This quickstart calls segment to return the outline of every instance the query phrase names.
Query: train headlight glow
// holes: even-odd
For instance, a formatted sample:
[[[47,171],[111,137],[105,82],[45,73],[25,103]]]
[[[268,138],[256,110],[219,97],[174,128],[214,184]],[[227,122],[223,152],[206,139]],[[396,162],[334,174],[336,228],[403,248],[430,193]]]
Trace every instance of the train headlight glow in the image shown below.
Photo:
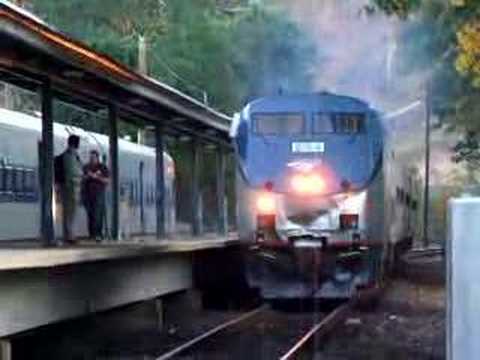
[[[259,213],[262,214],[274,214],[276,209],[275,199],[273,194],[269,193],[261,193],[258,197],[256,202],[256,206]]]
[[[350,195],[343,200],[340,204],[340,208],[342,212],[343,213],[347,213],[356,214],[361,213],[366,203],[367,198],[367,194],[364,190],[364,192],[362,192]]]
[[[298,175],[294,175],[291,181],[291,186],[294,192],[305,195],[310,194],[318,194],[322,193],[325,189],[325,182],[321,176],[316,174],[300,174]]]

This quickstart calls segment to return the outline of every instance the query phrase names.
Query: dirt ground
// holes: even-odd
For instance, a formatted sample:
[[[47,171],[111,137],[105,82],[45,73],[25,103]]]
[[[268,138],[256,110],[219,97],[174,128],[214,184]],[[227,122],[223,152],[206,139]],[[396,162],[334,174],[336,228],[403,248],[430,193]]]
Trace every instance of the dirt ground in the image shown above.
[[[356,311],[345,321],[344,326],[339,327],[328,339],[324,339],[321,344],[317,344],[314,359],[333,360],[353,359],[358,360],[398,360],[402,359],[415,360],[436,360],[445,359],[445,288],[437,286],[416,285],[403,280],[396,280],[386,291],[380,303],[373,311]]]

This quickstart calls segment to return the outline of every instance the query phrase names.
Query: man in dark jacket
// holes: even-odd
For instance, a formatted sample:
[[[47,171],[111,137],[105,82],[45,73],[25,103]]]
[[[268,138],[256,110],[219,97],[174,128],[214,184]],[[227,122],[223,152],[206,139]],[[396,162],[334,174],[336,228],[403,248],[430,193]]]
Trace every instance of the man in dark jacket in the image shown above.
[[[90,153],[90,159],[88,164],[84,166],[84,178],[83,199],[87,214],[89,235],[91,239],[94,239],[100,242],[103,236],[102,232],[105,213],[105,192],[109,179],[109,172],[107,167],[100,162],[99,152],[93,149]]]
[[[80,138],[76,135],[69,135],[67,149],[60,155],[55,158],[55,180],[57,188],[59,192],[62,208],[63,235],[65,244],[74,244],[75,242],[73,231],[76,215],[76,210],[79,202],[80,186],[82,179],[82,163],[79,156],[78,151],[80,143]]]

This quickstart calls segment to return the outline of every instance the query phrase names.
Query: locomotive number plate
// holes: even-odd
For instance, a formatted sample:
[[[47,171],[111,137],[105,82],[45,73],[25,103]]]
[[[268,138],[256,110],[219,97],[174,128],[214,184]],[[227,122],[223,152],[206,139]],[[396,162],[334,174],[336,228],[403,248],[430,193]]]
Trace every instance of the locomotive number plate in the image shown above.
[[[294,142],[291,144],[291,148],[292,152],[297,153],[323,153],[325,150],[325,146],[324,142]]]

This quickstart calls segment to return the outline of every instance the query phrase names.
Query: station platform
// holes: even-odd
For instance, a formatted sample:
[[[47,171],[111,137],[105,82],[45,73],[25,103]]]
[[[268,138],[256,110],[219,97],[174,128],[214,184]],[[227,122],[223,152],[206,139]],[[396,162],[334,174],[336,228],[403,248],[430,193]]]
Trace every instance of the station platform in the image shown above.
[[[193,238],[188,235],[178,236],[163,240],[158,240],[153,237],[137,237],[127,241],[106,241],[99,243],[91,241],[79,241],[78,244],[58,247],[44,247],[40,242],[24,241],[10,241],[0,242],[0,271],[45,268],[92,262],[141,257],[198,251],[223,248],[240,244],[236,233],[231,233],[226,237],[220,237],[214,234],[209,234]]]
[[[235,245],[241,244],[234,233],[222,238],[215,235],[207,235],[193,238],[189,235],[181,236],[177,234],[174,239],[158,240],[147,237],[141,237],[126,241],[98,243],[82,241],[75,245],[56,247],[42,247],[39,242],[28,242],[20,241],[0,243],[0,335],[0,341],[11,336],[43,326],[104,311],[139,302],[150,300],[160,301],[165,295],[182,293],[196,286],[194,269],[200,264],[200,271],[209,272],[208,267],[202,264],[203,258],[213,254],[227,260],[229,251],[237,251]]]

